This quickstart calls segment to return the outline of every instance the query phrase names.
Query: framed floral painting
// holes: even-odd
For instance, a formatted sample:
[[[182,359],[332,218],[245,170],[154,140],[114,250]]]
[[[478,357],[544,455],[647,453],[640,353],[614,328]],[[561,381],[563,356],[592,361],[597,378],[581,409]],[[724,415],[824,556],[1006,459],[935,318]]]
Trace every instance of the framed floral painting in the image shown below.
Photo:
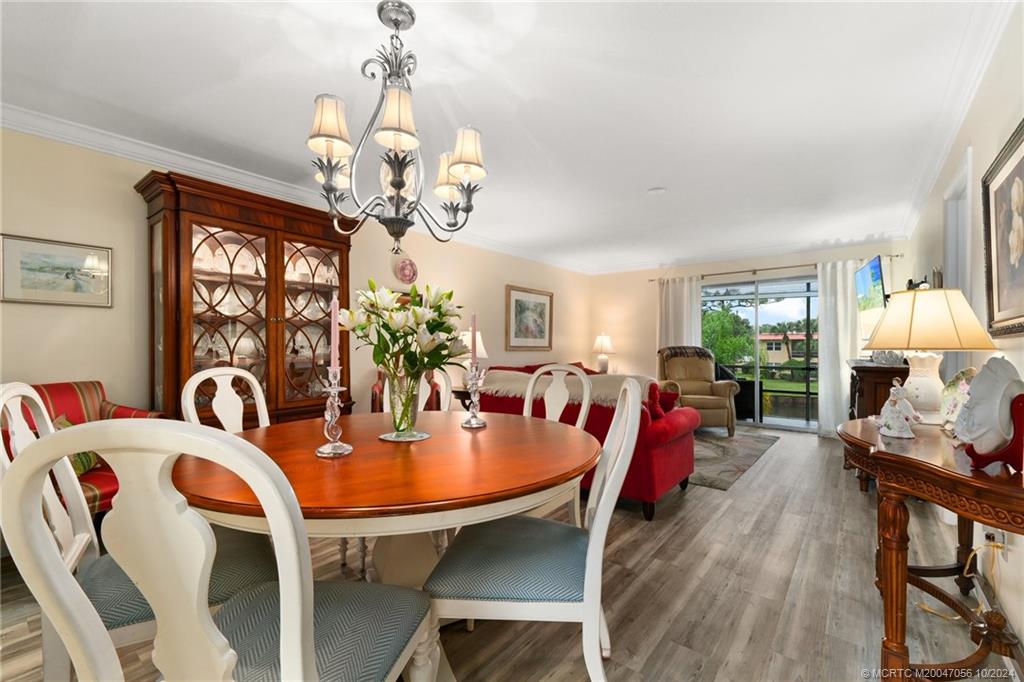
[[[509,351],[532,350],[552,350],[553,293],[506,284],[506,332],[505,349]]]
[[[1024,121],[1023,119],[982,179],[982,189],[988,320],[989,331],[994,336],[1024,334]]]
[[[5,302],[38,303],[102,307],[112,307],[111,274],[112,252],[110,248],[46,240],[13,235],[0,235],[0,298]]]

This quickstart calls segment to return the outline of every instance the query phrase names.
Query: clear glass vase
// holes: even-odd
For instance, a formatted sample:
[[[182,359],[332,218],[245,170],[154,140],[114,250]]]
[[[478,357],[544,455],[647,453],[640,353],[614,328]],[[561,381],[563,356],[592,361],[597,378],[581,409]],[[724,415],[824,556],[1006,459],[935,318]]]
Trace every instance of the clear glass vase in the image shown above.
[[[403,373],[386,373],[386,379],[388,391],[388,406],[391,414],[394,431],[380,436],[382,440],[401,442],[418,441],[431,437],[428,433],[416,431],[415,427],[418,414],[419,392],[421,380],[421,374],[412,375]]]

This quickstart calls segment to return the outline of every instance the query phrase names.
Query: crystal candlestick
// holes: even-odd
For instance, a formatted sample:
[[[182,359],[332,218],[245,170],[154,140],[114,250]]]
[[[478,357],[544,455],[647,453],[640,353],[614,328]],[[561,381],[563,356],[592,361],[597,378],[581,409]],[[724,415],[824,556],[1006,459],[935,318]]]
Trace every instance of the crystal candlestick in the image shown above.
[[[480,397],[480,387],[483,381],[486,370],[481,370],[477,362],[473,362],[465,374],[464,382],[470,395],[470,416],[462,422],[462,427],[474,429],[486,427],[487,423],[485,420],[479,417]]]
[[[316,449],[316,456],[323,458],[334,458],[349,455],[353,450],[353,446],[340,441],[342,428],[338,421],[341,414],[341,402],[340,395],[344,388],[340,386],[340,368],[330,368],[328,372],[329,385],[324,389],[328,395],[325,406],[323,433],[328,440],[328,442]]]

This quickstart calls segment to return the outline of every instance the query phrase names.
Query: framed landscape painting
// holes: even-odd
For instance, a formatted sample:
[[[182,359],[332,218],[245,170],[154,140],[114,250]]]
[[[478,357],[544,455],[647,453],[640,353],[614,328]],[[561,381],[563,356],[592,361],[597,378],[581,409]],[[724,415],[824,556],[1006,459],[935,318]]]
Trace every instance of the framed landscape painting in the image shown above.
[[[507,351],[528,350],[552,350],[553,292],[530,289],[513,285],[506,285],[506,338],[505,347]]]
[[[112,252],[111,248],[52,241],[12,235],[0,235],[0,298],[5,302],[13,302],[112,307],[111,274]]]
[[[994,336],[1024,334],[1024,121],[1023,119],[982,180],[987,303],[989,332]]]

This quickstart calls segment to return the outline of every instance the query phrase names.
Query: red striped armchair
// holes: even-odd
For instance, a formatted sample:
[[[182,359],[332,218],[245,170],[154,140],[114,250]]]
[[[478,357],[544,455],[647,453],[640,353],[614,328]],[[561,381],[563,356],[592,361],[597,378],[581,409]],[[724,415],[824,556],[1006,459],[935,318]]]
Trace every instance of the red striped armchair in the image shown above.
[[[52,420],[56,420],[62,416],[73,425],[99,420],[115,418],[158,418],[164,416],[158,412],[118,405],[107,400],[103,384],[99,381],[77,381],[39,384],[33,386],[40,396]],[[110,510],[112,499],[119,486],[114,471],[101,459],[96,466],[78,477],[91,512],[95,513]]]

